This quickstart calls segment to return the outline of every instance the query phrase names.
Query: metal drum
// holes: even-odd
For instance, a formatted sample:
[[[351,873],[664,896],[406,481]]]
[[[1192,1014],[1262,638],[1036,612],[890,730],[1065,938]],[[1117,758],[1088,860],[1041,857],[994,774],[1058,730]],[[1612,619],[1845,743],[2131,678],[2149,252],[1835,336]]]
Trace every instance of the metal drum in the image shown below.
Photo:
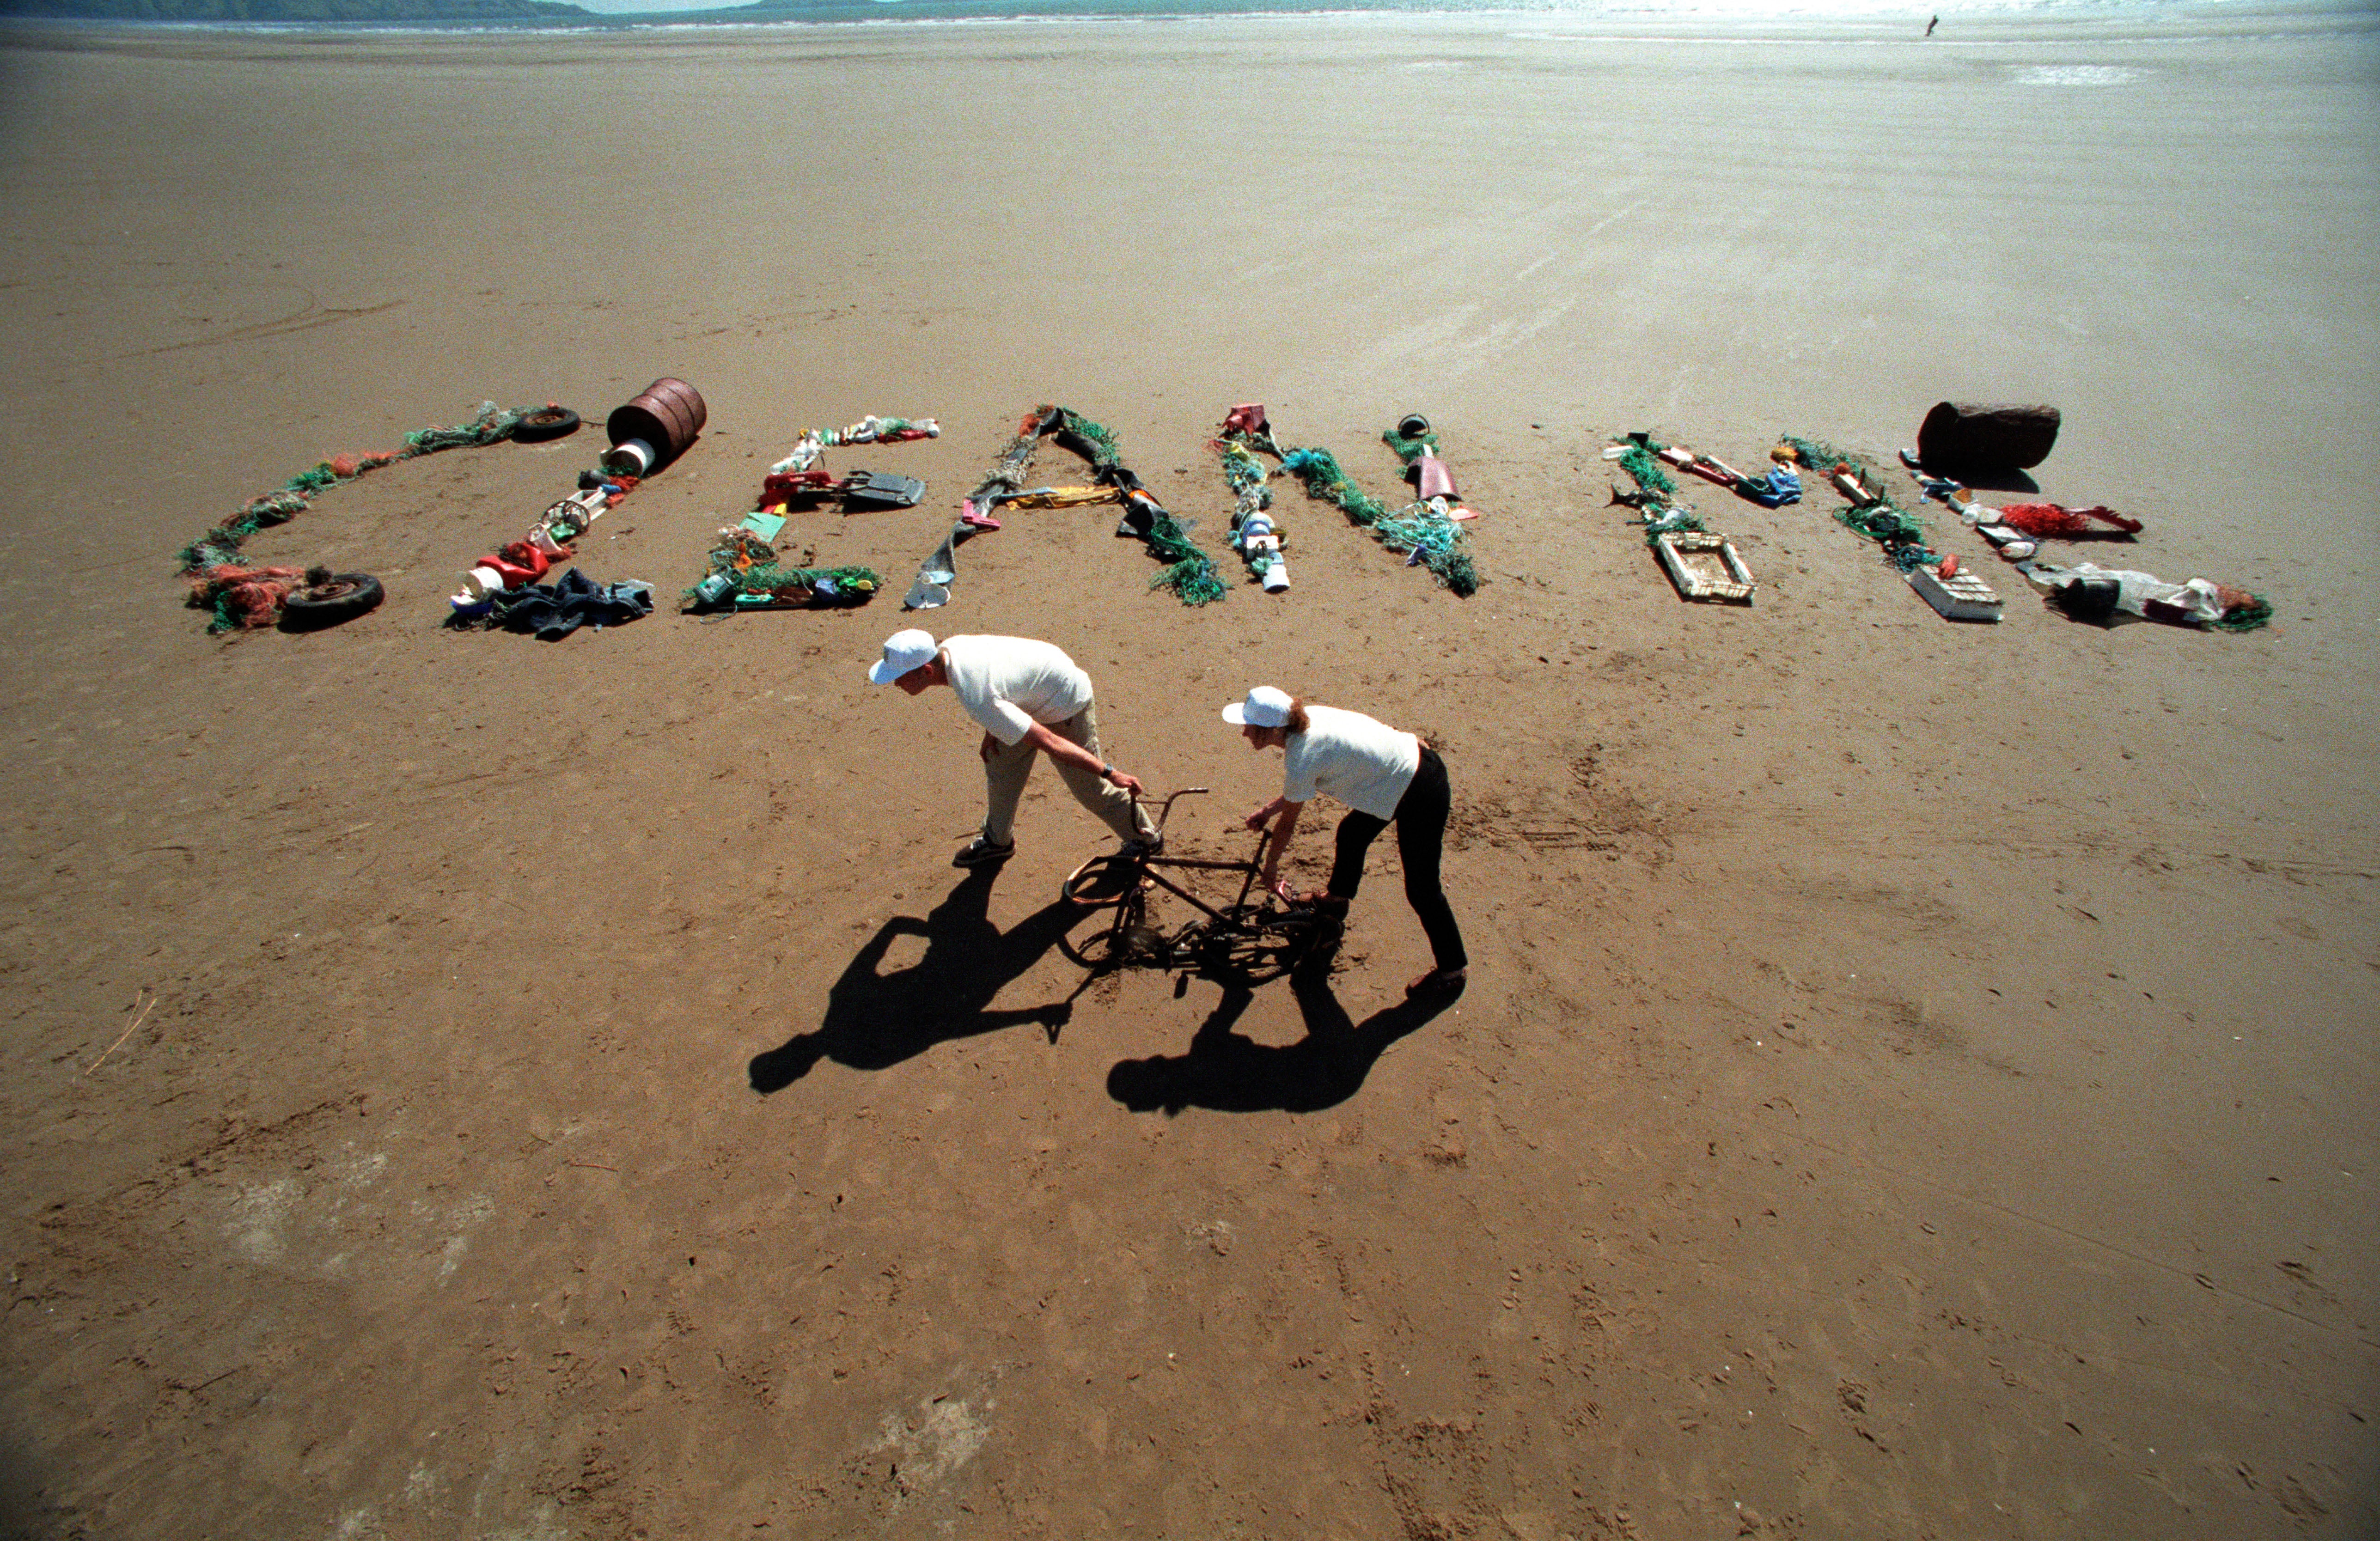
[[[640,476],[675,458],[693,443],[707,421],[707,406],[698,390],[682,380],[664,376],[611,413],[605,427],[614,451],[604,458],[607,466]]]

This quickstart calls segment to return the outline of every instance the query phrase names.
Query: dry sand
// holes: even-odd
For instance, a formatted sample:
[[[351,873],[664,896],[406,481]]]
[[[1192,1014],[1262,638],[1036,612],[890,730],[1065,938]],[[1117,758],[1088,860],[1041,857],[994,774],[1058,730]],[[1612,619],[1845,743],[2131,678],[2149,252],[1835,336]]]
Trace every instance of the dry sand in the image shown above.
[[[2375,1528],[2374,725],[2376,40],[2369,12],[2218,7],[2141,26],[1781,30],[1760,42],[1540,19],[935,28],[553,39],[9,33],[0,52],[0,591],[14,623],[6,676],[4,1531],[30,1536],[2357,1536]],[[1157,785],[1212,784],[1176,829],[1214,851],[1278,782],[1213,712],[1261,679],[1431,734],[1456,788],[1449,884],[1476,958],[1469,994],[1435,1016],[1399,1002],[1425,953],[1384,845],[1327,989],[1124,976],[1076,1001],[1054,886],[1103,836],[1042,771],[998,880],[964,883],[946,861],[980,807],[971,734],[946,696],[911,700],[860,679],[900,611],[650,621],[555,645],[438,629],[453,575],[565,490],[591,443],[454,452],[333,491],[251,552],[381,573],[390,602],[338,631],[212,640],[177,600],[171,552],[291,471],[499,399],[603,409],[665,371],[707,393],[711,431],[595,530],[584,566],[677,589],[798,430],[878,412],[940,415],[943,439],[839,460],[927,477],[929,507],[798,523],[820,555],[905,579],[1024,407],[1060,400],[1114,427],[1132,463],[1215,551],[1228,502],[1203,440],[1238,399],[1390,491],[1383,425],[1427,410],[1476,507],[1484,590],[1459,601],[1292,491],[1294,593],[1183,609],[1103,509],[1025,515],[963,549],[956,601],[929,625],[1052,637],[1093,672],[1114,758]],[[1648,426],[1743,463],[1790,430],[1888,456],[1939,396],[2055,401],[2068,417],[2043,492],[2144,516],[2130,563],[2266,592],[2277,623],[2245,637],[2067,623],[1954,526],[1939,533],[2010,598],[1998,628],[1938,623],[1818,497],[1774,514],[1697,491],[1763,584],[1750,611],[1682,605],[1606,496],[1605,436]]]

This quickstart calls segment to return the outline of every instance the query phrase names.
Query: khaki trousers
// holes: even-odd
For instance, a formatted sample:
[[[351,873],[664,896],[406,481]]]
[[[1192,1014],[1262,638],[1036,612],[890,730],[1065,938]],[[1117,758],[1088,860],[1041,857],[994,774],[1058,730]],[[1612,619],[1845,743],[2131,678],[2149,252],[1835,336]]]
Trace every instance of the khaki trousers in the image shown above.
[[[991,756],[985,761],[988,809],[982,828],[984,840],[994,844],[1011,844],[1014,814],[1038,750],[1025,740],[1014,745],[995,745]],[[1153,819],[1132,800],[1130,793],[1105,781],[1095,770],[1086,770],[1062,760],[1054,760],[1054,768],[1076,800],[1122,838],[1150,838],[1156,833]],[[1094,706],[1090,706],[1062,722],[1046,724],[1054,734],[1096,755],[1099,754]]]

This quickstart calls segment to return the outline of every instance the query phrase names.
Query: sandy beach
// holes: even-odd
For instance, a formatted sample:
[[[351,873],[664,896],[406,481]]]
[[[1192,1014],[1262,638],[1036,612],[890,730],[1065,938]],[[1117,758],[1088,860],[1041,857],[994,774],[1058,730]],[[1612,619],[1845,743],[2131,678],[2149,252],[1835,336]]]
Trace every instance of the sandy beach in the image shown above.
[[[2211,6],[2053,22],[1613,23],[1548,14],[478,36],[0,31],[0,598],[16,621],[0,686],[8,781],[0,1035],[0,1534],[12,1537],[1245,1536],[1415,1537],[2354,1537],[2380,1534],[2380,1268],[2374,499],[2363,456],[2380,382],[2380,22],[2350,7]],[[1469,990],[1441,1011],[1402,997],[1428,955],[1384,840],[1330,977],[1246,989],[1143,969],[1085,984],[1060,878],[1109,840],[1043,767],[995,876],[949,865],[982,813],[975,733],[945,692],[913,699],[862,679],[888,632],[913,624],[1054,640],[1090,672],[1111,758],[1155,787],[1211,786],[1176,817],[1177,847],[1232,856],[1281,775],[1215,715],[1258,682],[1375,714],[1440,746],[1454,789],[1446,880],[1474,957]],[[1747,466],[1789,432],[1892,459],[1940,398],[2055,403],[2065,419],[2040,495],[2139,516],[2137,540],[2053,552],[2257,590],[2275,622],[2246,636],[2069,621],[1942,515],[1932,531],[2007,600],[1998,625],[1939,621],[1819,491],[1775,511],[1689,485],[1760,584],[1750,608],[1683,604],[1610,496],[1609,436],[1645,429]],[[210,637],[175,573],[176,550],[288,475],[497,402],[604,411],[662,374],[701,388],[709,431],[589,532],[578,566],[658,586],[661,613],[557,643],[441,627],[458,573],[573,487],[600,434],[444,453],[330,491],[249,554],[378,574],[387,603],[334,630]],[[1295,588],[1264,596],[1221,543],[1232,501],[1207,441],[1242,401],[1385,497],[1400,486],[1381,430],[1425,411],[1473,507],[1480,592],[1460,600],[1282,481]],[[929,481],[917,509],[796,515],[784,543],[888,579],[864,610],[693,618],[674,600],[803,429],[933,414],[942,437],[831,458]],[[1048,401],[1096,418],[1235,585],[1224,603],[1184,608],[1106,507],[1021,513],[962,548],[950,607],[905,618],[898,596],[1026,408]],[[1293,866],[1318,880],[1329,826],[1309,821]]]

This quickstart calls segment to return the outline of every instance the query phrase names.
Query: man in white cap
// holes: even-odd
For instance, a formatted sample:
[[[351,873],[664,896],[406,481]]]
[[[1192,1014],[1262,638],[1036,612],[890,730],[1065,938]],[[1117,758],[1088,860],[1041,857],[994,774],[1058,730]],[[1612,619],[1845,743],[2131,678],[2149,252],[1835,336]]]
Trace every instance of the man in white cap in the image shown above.
[[[979,750],[986,770],[988,810],[979,836],[953,857],[954,866],[974,867],[1004,862],[1014,852],[1013,819],[1037,753],[1047,754],[1075,799],[1132,846],[1153,851],[1162,843],[1153,821],[1135,798],[1142,783],[1106,762],[1099,748],[1091,680],[1062,649],[1043,641],[999,636],[956,636],[939,643],[924,630],[908,628],[886,639],[881,659],[868,671],[871,683],[895,685],[913,697],[937,686],[952,687],[968,715],[985,729]]]

